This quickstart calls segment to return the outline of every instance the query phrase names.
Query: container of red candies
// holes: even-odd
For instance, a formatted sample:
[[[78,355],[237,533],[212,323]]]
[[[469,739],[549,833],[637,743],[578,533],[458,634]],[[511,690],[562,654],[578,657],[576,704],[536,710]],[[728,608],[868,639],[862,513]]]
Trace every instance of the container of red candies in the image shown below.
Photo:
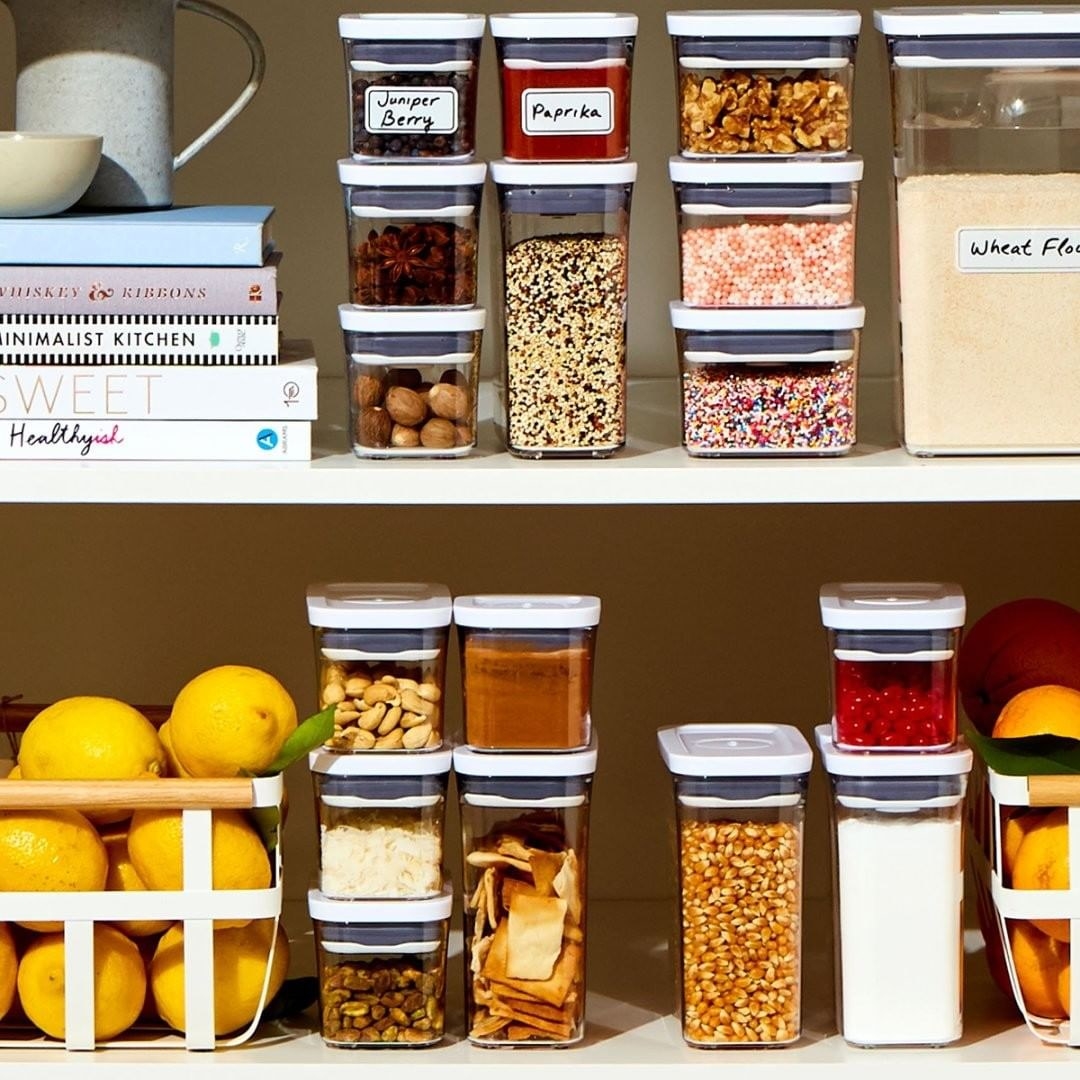
[[[839,749],[866,751],[940,751],[950,749],[957,740],[957,654],[967,606],[959,585],[938,583],[846,583],[823,585],[820,594],[820,608],[829,643],[833,740]]]

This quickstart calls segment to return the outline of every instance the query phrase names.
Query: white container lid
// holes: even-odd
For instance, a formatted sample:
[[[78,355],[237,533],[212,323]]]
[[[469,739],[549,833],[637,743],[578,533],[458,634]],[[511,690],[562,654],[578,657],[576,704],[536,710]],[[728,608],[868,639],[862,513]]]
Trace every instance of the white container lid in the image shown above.
[[[883,753],[840,750],[833,741],[831,725],[821,725],[815,728],[815,737],[824,767],[830,775],[856,777],[925,777],[965,775],[970,772],[973,762],[973,751],[960,740],[954,749],[942,752],[897,752]]]
[[[598,163],[585,162],[565,163],[520,163],[500,159],[490,162],[491,177],[495,183],[534,187],[553,186],[584,186],[633,183],[638,175],[636,162]]]
[[[856,330],[864,326],[866,308],[860,302],[847,307],[804,309],[735,308],[717,309],[691,307],[680,301],[672,301],[669,306],[671,322],[675,329],[706,331],[759,331],[765,333]]]
[[[636,37],[639,19],[635,14],[608,12],[561,11],[557,12],[532,12],[493,14],[489,20],[492,36],[496,38],[525,39],[579,39]]]
[[[795,184],[818,184],[856,182],[863,178],[864,164],[862,157],[857,155],[847,155],[841,158],[807,161],[792,159],[773,161],[742,160],[722,161],[689,160],[679,156],[669,158],[669,175],[673,182],[702,185],[719,184],[729,185],[748,184],[772,185]]]
[[[435,310],[419,308],[372,310],[349,304],[341,304],[338,308],[341,328],[348,332],[371,333],[429,333],[438,334],[480,331],[486,326],[486,311],[483,307],[466,310]]]
[[[881,9],[874,12],[874,25],[885,35],[897,37],[953,37],[1071,35],[1080,34],[1080,6],[1051,6],[1039,7],[1018,5],[1009,7],[987,6],[959,7],[909,7]]]
[[[341,38],[351,40],[450,40],[482,37],[485,29],[485,17],[480,14],[450,13],[358,13],[339,16],[339,30]]]
[[[335,583],[310,585],[306,593],[309,622],[311,626],[341,629],[425,629],[449,626],[452,616],[452,604],[448,587],[439,584],[403,583]]]
[[[657,736],[659,750],[667,768],[673,775],[695,777],[753,777],[802,775],[810,771],[813,761],[810,745],[798,729],[789,725],[765,723],[693,723],[658,729]]]
[[[555,779],[588,776],[595,774],[598,757],[598,745],[595,733],[588,748],[576,751],[530,752],[526,753],[479,751],[469,746],[460,746],[453,749],[453,770],[461,775],[485,778],[523,778]]]
[[[399,750],[388,752],[373,751],[365,753],[337,753],[315,750],[310,753],[308,761],[311,772],[338,777],[415,777],[448,774],[452,765],[452,748],[447,747],[434,751],[403,752]]]
[[[337,900],[328,898],[315,888],[308,891],[308,904],[310,917],[315,920],[330,923],[367,925],[385,923],[398,923],[402,924],[439,922],[449,918],[453,907],[453,886],[447,883],[441,894],[434,897],[419,899],[360,899]],[[393,951],[393,946],[387,946],[387,951]]]
[[[339,179],[342,185],[379,188],[384,187],[423,187],[448,188],[460,186],[483,185],[487,172],[487,163],[445,164],[392,164],[357,162],[351,159],[342,159],[337,162]]]
[[[962,627],[966,617],[966,602],[961,586],[950,583],[830,583],[821,587],[819,599],[823,625],[828,628],[851,630],[915,630],[950,629]]]
[[[858,11],[830,9],[815,10],[799,9],[795,10],[729,10],[675,11],[667,13],[667,31],[672,36],[729,38],[757,38],[850,37],[859,34],[862,18]]]
[[[596,627],[600,622],[601,600],[595,596],[547,594],[489,594],[460,596],[455,599],[453,607],[454,620],[460,626],[494,629],[563,629]]]

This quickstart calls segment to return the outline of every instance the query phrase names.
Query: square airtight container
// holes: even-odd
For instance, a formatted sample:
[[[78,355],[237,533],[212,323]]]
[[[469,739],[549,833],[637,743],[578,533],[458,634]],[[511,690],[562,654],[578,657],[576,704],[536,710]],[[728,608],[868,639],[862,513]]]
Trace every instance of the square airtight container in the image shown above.
[[[798,1040],[801,1029],[803,856],[805,800],[813,756],[809,745],[797,728],[777,724],[703,723],[664,728],[657,732],[660,753],[674,784],[681,931],[677,951],[679,966],[679,1011],[684,1040],[691,1046],[708,1048],[787,1044]]]
[[[321,1034],[326,1045],[347,1048],[414,1047],[431,1046],[443,1040],[444,1030],[448,928],[454,900],[449,884],[437,897],[418,900],[333,900],[312,889],[308,895],[309,913],[313,923],[320,998]]]
[[[336,583],[312,585],[307,590],[308,616],[314,635],[319,708],[335,707],[335,731],[325,748],[346,753],[373,750],[422,751],[442,746],[446,656],[452,608],[449,592],[443,585],[411,583]]]
[[[499,161],[490,166],[499,197],[502,240],[501,275],[496,290],[499,312],[504,434],[510,454],[522,457],[607,457],[622,447],[626,441],[627,307],[630,207],[637,166],[629,162],[612,164],[531,165]]]
[[[965,745],[940,754],[908,753],[884,757],[838,750],[828,724],[816,729],[818,747],[831,783],[832,801],[837,1020],[841,1037],[857,1046],[944,1046],[962,1036],[963,954],[964,798],[973,755]]]
[[[957,740],[957,655],[967,607],[959,585],[935,583],[845,583],[823,585],[820,591],[821,620],[828,633],[833,739],[839,749],[858,751],[941,751],[950,749]]]
[[[475,305],[477,297],[477,257],[481,202],[487,166],[483,163],[438,165],[414,163],[396,165],[339,160],[338,173],[343,189],[346,212],[351,300],[364,307],[420,307],[465,308]]]
[[[638,16],[622,13],[564,12],[560,11],[492,15],[491,28],[498,55],[502,112],[503,155],[516,161],[620,161],[629,155],[631,71]]]
[[[702,307],[826,307],[851,305],[854,299],[857,192],[863,173],[863,160],[855,155],[836,160],[702,161],[673,157],[668,166],[674,189],[679,227],[681,299],[687,305]]]
[[[478,68],[485,23],[484,15],[451,13],[396,14],[368,13],[341,15],[338,30],[343,41],[349,94],[350,153],[358,159],[468,161],[475,153]]]
[[[581,752],[552,754],[485,754],[470,747],[456,747],[454,759],[463,833],[464,875],[463,885],[466,988],[466,1031],[470,1042],[481,1047],[570,1046],[584,1036],[586,943],[587,850],[590,791],[597,760],[596,743]]]
[[[596,635],[600,618],[601,603],[599,597],[570,595],[475,595],[457,597],[454,602],[454,620],[458,628],[462,669],[466,743],[478,750],[573,750],[588,747],[592,731],[591,702]]]
[[[481,345],[487,312],[480,308],[458,311],[370,309],[341,304],[338,317],[343,331],[349,383],[349,418],[353,453],[362,458],[460,457],[472,452],[477,438],[477,400]]]
[[[669,11],[666,24],[674,45],[680,154],[690,157],[713,157],[717,155],[840,154],[850,151],[855,54],[862,17],[855,10]]]
[[[877,11],[874,21],[888,42],[892,84],[896,211],[896,312],[900,327],[903,441],[913,454],[1077,453],[1080,445],[1080,273],[1080,8],[1019,6],[900,8]]]
[[[443,889],[443,848],[447,784],[452,761],[450,748],[421,755],[366,754],[354,756],[315,750],[309,757],[319,834],[319,890],[330,899],[413,899],[435,896]]]
[[[838,455],[849,451],[856,443],[856,391],[860,336],[866,312],[861,304],[840,308],[808,309],[702,309],[674,301],[669,307],[679,355],[683,445],[690,456],[759,455]]]

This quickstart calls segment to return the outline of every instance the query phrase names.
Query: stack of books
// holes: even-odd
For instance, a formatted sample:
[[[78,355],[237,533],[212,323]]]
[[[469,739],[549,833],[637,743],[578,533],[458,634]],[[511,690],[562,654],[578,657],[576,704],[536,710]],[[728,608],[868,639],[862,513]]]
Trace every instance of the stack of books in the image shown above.
[[[268,206],[205,206],[132,213],[70,213],[47,218],[0,220],[0,459],[163,460],[310,460],[311,423],[317,416],[317,369],[310,342],[280,342],[278,272],[281,257],[270,239]]]

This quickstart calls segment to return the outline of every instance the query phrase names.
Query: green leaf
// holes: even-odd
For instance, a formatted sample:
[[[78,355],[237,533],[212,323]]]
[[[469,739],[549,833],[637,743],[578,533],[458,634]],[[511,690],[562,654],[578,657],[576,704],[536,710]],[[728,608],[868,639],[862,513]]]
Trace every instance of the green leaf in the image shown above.
[[[281,810],[276,806],[253,807],[250,814],[267,850],[272,852],[277,844],[282,817]]]
[[[334,735],[335,706],[329,707],[303,721],[287,739],[282,746],[277,757],[261,775],[268,776],[278,774],[295,762],[307,756],[309,752],[321,746]]]
[[[965,738],[988,765],[1000,774],[1014,776],[1080,774],[1080,740],[1056,735],[1038,735],[1019,738],[994,738],[981,734],[969,725],[965,731]]]

